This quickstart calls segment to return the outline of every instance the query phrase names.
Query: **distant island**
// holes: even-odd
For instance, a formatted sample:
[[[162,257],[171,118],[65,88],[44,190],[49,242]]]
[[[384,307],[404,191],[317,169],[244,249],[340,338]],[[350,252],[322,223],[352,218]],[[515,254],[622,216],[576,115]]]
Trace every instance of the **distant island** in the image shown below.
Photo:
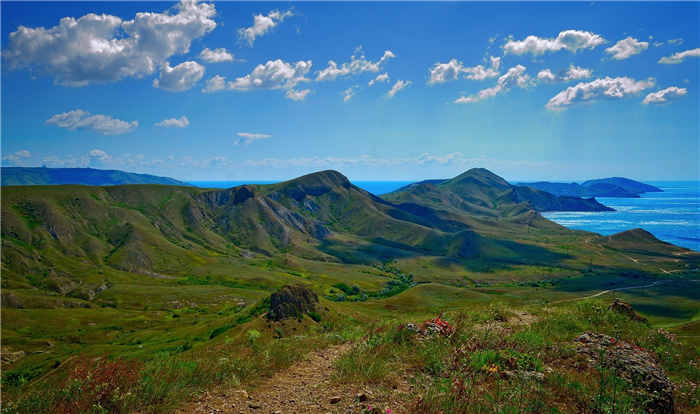
[[[521,186],[525,186],[548,192],[558,196],[593,197],[634,198],[640,198],[640,195],[648,192],[664,192],[660,188],[633,180],[620,177],[612,177],[601,179],[589,180],[579,184],[574,182],[570,183],[543,182],[523,183],[517,183]]]
[[[57,168],[35,167],[2,167],[1,172],[1,186],[53,185],[79,185],[106,186],[132,184],[155,184],[185,186],[192,186],[187,183],[167,177],[162,177],[146,174],[131,173],[118,170],[105,170],[89,168]]]

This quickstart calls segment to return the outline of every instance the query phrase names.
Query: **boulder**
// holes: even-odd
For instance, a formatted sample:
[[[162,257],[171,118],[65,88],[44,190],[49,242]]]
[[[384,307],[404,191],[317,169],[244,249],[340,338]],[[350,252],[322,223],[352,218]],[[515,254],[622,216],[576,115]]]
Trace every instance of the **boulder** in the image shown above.
[[[316,310],[319,302],[318,295],[307,287],[302,285],[285,285],[281,290],[271,295],[270,302],[270,308],[267,317],[272,320],[278,321],[282,319],[300,317],[303,315]]]
[[[646,407],[652,412],[662,414],[674,414],[674,406],[673,385],[661,366],[657,358],[652,352],[626,342],[600,333],[586,332],[577,337],[574,341],[580,344],[579,352],[587,354],[590,363],[594,366],[601,365],[612,370],[620,377],[636,388],[637,392],[643,394],[649,402]]]
[[[640,315],[632,308],[630,304],[620,300],[620,299],[615,298],[613,303],[610,306],[611,309],[625,316],[634,321],[638,321],[644,323],[648,322],[647,318]]]

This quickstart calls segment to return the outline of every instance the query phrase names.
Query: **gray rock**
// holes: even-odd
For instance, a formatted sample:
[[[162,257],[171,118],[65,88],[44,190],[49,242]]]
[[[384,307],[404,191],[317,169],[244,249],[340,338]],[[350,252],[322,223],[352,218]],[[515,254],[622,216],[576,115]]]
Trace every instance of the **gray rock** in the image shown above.
[[[650,401],[646,407],[654,413],[665,414],[674,414],[674,400],[672,383],[660,365],[658,359],[652,352],[606,335],[592,332],[587,332],[577,337],[575,341],[580,344],[579,352],[587,354],[592,365],[596,366],[601,364],[632,385]]]
[[[319,302],[318,295],[305,286],[301,285],[285,285],[280,291],[272,294],[270,301],[270,308],[267,317],[272,320],[278,321],[286,318],[299,317],[312,311],[315,311]]]

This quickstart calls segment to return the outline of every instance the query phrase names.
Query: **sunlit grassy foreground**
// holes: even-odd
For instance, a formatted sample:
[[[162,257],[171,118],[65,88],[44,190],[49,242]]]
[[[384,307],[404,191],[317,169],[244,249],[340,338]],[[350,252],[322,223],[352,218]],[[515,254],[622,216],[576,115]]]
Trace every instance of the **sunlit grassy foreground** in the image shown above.
[[[580,353],[574,339],[585,331],[599,332],[652,351],[674,384],[676,412],[697,412],[700,408],[700,368],[700,348],[695,343],[680,339],[660,328],[654,329],[609,309],[608,304],[597,300],[586,300],[557,307],[536,306],[519,309],[500,304],[481,305],[447,313],[442,317],[453,326],[454,332],[449,338],[436,335],[421,336],[402,328],[402,324],[422,321],[422,316],[384,318],[366,323],[328,311],[318,323],[307,316],[284,324],[270,323],[260,317],[252,321],[234,337],[223,335],[215,345],[193,351],[164,353],[147,360],[119,358],[78,358],[65,364],[48,376],[22,388],[4,387],[2,413],[102,413],[167,412],[181,403],[218,386],[252,388],[264,378],[304,358],[309,352],[347,342],[353,343],[351,350],[335,361],[335,381],[388,389],[399,380],[411,382],[413,391],[404,397],[411,413],[518,413],[525,412],[578,413],[623,413],[648,412],[649,396],[622,379],[614,369],[602,364],[593,365]]]

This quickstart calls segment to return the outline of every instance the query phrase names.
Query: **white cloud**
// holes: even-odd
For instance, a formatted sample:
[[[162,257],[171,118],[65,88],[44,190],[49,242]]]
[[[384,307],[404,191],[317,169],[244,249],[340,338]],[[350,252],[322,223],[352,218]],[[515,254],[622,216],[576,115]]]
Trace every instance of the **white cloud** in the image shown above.
[[[97,165],[110,168],[121,168],[138,169],[141,167],[161,167],[166,163],[161,159],[146,160],[143,154],[132,155],[126,154],[120,157],[114,157],[99,149],[93,149],[83,156],[76,159],[71,154],[65,159],[60,159],[55,156],[48,156],[43,158],[42,162],[46,165],[54,167],[83,167],[91,165]]]
[[[649,44],[648,42],[641,42],[631,36],[619,41],[613,46],[605,49],[606,52],[613,55],[612,58],[617,60],[621,60],[626,59],[633,55],[639,54],[640,53],[648,48]]]
[[[389,77],[388,73],[386,73],[378,75],[368,83],[368,86],[370,86],[376,83],[384,82],[388,82],[389,81]]]
[[[552,98],[545,107],[553,111],[563,110],[575,105],[588,104],[598,100],[622,99],[638,95],[644,90],[653,87],[655,83],[654,79],[637,81],[631,78],[625,77],[619,77],[615,78],[605,77],[607,78],[597,79],[588,83],[580,83],[574,87],[569,87]]]
[[[241,132],[237,134],[241,138],[235,141],[233,145],[239,145],[244,144],[242,145],[248,146],[252,142],[257,140],[270,138],[274,136],[272,135],[261,134],[255,133],[249,133]]]
[[[506,74],[502,76],[498,79],[497,84],[493,87],[481,90],[477,94],[468,96],[463,96],[457,99],[454,103],[473,103],[496,96],[499,93],[505,93],[515,86],[522,88],[527,87],[530,76],[524,73],[526,69],[523,65],[517,65],[517,66],[509,69]]]
[[[366,71],[374,73],[378,72],[387,61],[396,56],[390,51],[385,51],[379,61],[373,62],[366,60],[362,47],[357,47],[351,58],[351,63],[343,63],[340,67],[333,61],[329,61],[329,67],[320,71],[316,72],[317,76],[315,81],[332,81],[341,76],[347,76],[351,74],[359,74]]]
[[[683,96],[687,94],[687,90],[684,88],[670,87],[663,90],[656,92],[649,93],[642,102],[642,104],[650,104],[661,105],[666,104],[679,99]]]
[[[293,65],[279,59],[274,61],[269,61],[264,65],[259,64],[252,73],[244,77],[238,78],[234,81],[226,81],[226,78],[218,75],[208,80],[206,87],[202,90],[209,93],[224,90],[231,90],[246,91],[258,89],[291,89],[301,82],[307,82],[310,80],[304,76],[309,72],[312,65],[312,61],[300,61]]]
[[[94,131],[104,135],[118,135],[130,132],[134,130],[138,127],[138,121],[127,122],[104,115],[98,115],[90,116],[89,112],[78,109],[65,113],[57,114],[46,121],[46,125],[55,125],[61,128],[72,130],[79,130]]]
[[[653,45],[654,47],[658,47],[663,45],[665,43],[661,42],[654,42]]]
[[[216,26],[214,5],[210,3],[200,3],[190,0],[184,0],[169,11],[162,13],[137,13],[134,19],[125,21],[117,16],[89,14],[79,18],[67,17],[61,19],[58,25],[47,29],[43,27],[33,28],[21,26],[9,35],[9,41],[2,53],[5,67],[11,70],[26,69],[40,73],[46,73],[53,77],[56,84],[72,86],[82,86],[96,82],[100,83],[116,81],[129,76],[138,78],[154,73],[171,55],[188,53],[192,41],[212,31]]]
[[[171,68],[169,62],[165,62],[161,70],[159,78],[153,80],[152,87],[174,92],[182,92],[191,89],[204,75],[205,71],[205,67],[194,61],[188,61]]]
[[[459,166],[526,166],[533,167],[549,165],[549,161],[535,162],[528,160],[506,160],[482,156],[475,158],[470,158],[459,152],[455,152],[444,156],[435,156],[425,153],[413,158],[377,158],[367,155],[361,155],[355,158],[341,158],[333,157],[321,158],[317,157],[282,160],[274,158],[267,158],[260,160],[247,160],[243,166],[247,168],[283,168],[306,167],[321,169],[336,169],[356,167],[373,168],[380,168],[410,166],[448,166],[452,165]]]
[[[667,57],[663,57],[657,62],[664,64],[678,64],[682,62],[686,57],[700,57],[700,48],[696,48],[682,52],[676,53],[671,56]]]
[[[344,96],[343,100],[344,102],[348,102],[356,93],[360,88],[360,85],[355,85],[350,87],[342,93]]]
[[[13,164],[16,165],[21,165],[23,161],[24,158],[29,158],[31,157],[31,153],[29,151],[25,150],[21,150],[16,152],[15,153],[2,158],[2,161],[8,161]]]
[[[431,86],[440,83],[450,82],[457,80],[462,73],[466,73],[466,78],[474,80],[483,80],[490,77],[495,77],[499,75],[500,57],[491,57],[491,68],[486,68],[482,65],[471,67],[465,67],[462,62],[453,59],[447,63],[436,63],[430,70],[430,77],[427,84]]]
[[[580,49],[592,49],[606,41],[600,35],[585,31],[573,30],[567,30],[559,33],[558,38],[542,38],[532,35],[521,41],[516,41],[510,38],[504,46],[504,53],[511,53],[519,55],[529,53],[535,56],[549,52],[553,52],[565,49],[574,52]]]
[[[567,82],[573,80],[586,79],[591,77],[594,70],[577,67],[572,64],[568,69],[559,69],[556,74],[551,72],[549,69],[545,69],[539,72],[536,79],[541,82],[552,83],[558,83]]]
[[[294,100],[298,101],[299,100],[305,100],[306,96],[313,92],[309,89],[307,89],[299,91],[293,89],[289,89],[285,94],[285,97]]]
[[[683,39],[679,38],[680,39],[672,39],[667,41],[667,43],[672,44],[681,45],[683,43]]]
[[[234,61],[234,55],[226,50],[225,48],[220,48],[213,50],[206,48],[199,54],[199,58],[209,63],[232,62]]]
[[[183,116],[179,119],[172,118],[170,119],[166,119],[160,122],[155,124],[156,127],[169,127],[186,128],[189,124],[189,123],[188,119],[184,116]]]
[[[249,47],[253,46],[255,39],[265,34],[272,29],[286,18],[292,16],[293,14],[291,10],[282,13],[277,10],[269,12],[267,16],[263,16],[262,14],[254,15],[254,23],[252,27],[238,29],[238,33],[239,43],[248,45]]]
[[[227,88],[226,78],[219,75],[217,75],[212,78],[206,81],[206,87],[202,91],[207,93],[211,93],[223,90]]]
[[[88,156],[99,159],[101,161],[107,161],[112,160],[112,157],[108,155],[105,151],[97,149],[94,149],[88,153]]]
[[[387,92],[387,97],[392,99],[394,95],[399,91],[411,85],[411,81],[409,79],[408,81],[398,80],[393,86],[389,92]]]

